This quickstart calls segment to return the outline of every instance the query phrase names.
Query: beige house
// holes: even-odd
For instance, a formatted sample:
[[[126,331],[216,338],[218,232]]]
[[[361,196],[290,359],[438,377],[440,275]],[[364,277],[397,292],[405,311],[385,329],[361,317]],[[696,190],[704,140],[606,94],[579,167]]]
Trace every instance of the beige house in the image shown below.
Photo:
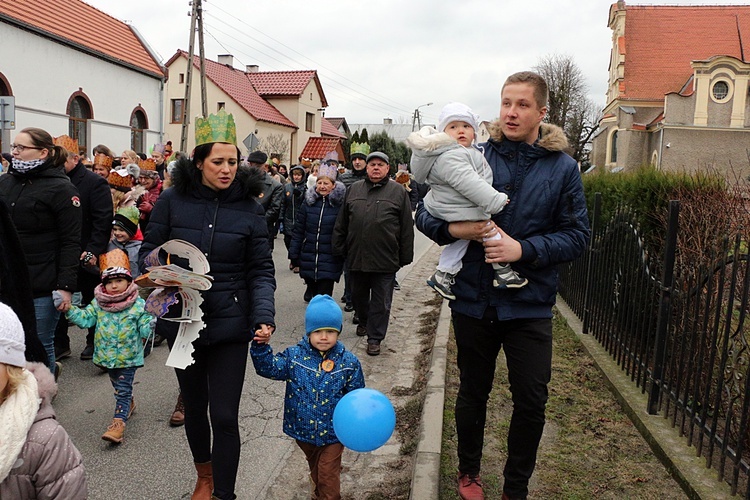
[[[316,70],[260,72],[257,66],[247,66],[245,71],[234,68],[232,55],[220,55],[217,61],[205,60],[208,112],[213,113],[223,108],[234,116],[237,127],[238,145],[244,155],[249,152],[246,143],[256,140],[267,154],[280,153],[282,162],[296,163],[303,148],[311,138],[322,136],[321,112],[328,105]],[[181,118],[183,111],[188,55],[185,51],[180,50],[166,62],[169,76],[165,88],[166,123],[165,130],[165,140],[171,140],[175,149],[179,147],[182,127]],[[201,114],[199,58],[195,55],[191,94],[191,104],[187,148],[188,153],[194,146],[194,119]]]
[[[750,173],[750,102],[748,98],[750,75],[750,6],[627,6],[623,0],[610,6],[608,25],[613,31],[607,98],[599,131],[593,140],[592,164],[611,170],[628,169],[650,164],[662,169],[684,171],[715,170],[732,177],[747,178]]]

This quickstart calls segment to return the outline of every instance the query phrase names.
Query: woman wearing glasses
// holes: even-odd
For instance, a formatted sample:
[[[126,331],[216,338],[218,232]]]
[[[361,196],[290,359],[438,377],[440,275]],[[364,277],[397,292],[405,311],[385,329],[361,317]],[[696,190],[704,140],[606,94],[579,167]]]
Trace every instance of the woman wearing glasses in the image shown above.
[[[47,353],[50,370],[55,374],[54,333],[60,312],[65,312],[71,306],[71,294],[76,288],[77,273],[80,257],[81,205],[77,190],[65,174],[62,167],[67,158],[67,150],[54,144],[50,134],[39,128],[26,128],[17,134],[11,148],[13,160],[7,175],[0,176],[0,197],[9,208],[11,218],[16,227],[29,270],[34,298],[37,333]],[[56,307],[53,300],[53,291],[57,291],[61,299]]]

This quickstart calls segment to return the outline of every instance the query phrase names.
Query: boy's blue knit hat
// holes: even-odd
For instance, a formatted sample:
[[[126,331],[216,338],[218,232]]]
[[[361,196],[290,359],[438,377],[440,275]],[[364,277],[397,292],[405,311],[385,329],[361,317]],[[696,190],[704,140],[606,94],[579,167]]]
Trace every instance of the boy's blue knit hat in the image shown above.
[[[341,309],[334,299],[328,295],[317,295],[310,301],[305,314],[305,329],[307,335],[317,330],[324,329],[332,329],[341,332],[342,328],[343,318]]]

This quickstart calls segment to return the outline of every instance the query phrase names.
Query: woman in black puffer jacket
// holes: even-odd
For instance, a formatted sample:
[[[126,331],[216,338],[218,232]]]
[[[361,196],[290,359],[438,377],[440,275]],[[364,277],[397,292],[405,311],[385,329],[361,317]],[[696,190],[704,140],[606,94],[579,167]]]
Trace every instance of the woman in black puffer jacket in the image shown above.
[[[195,362],[184,370],[176,369],[185,409],[185,430],[198,474],[198,480],[193,498],[209,498],[211,494],[220,499],[233,499],[240,452],[238,413],[247,360],[249,343],[256,334],[268,338],[274,328],[274,269],[263,208],[252,198],[260,193],[264,183],[259,170],[239,167],[239,149],[233,144],[219,142],[197,145],[192,160],[180,159],[172,172],[172,187],[161,194],[153,210],[139,257],[142,269],[144,256],[170,239],[182,239],[198,247],[208,259],[213,283],[211,289],[202,293],[205,328],[193,345]],[[159,319],[157,327],[166,337],[172,348],[178,324]]]
[[[347,189],[341,182],[336,182],[336,169],[327,165],[321,165],[315,186],[307,190],[297,218],[288,257],[293,262],[299,262],[300,274],[307,286],[303,299],[308,302],[316,295],[321,294],[332,295],[335,282],[339,281],[343,268],[343,259],[332,254],[332,236],[335,223]]]
[[[34,302],[37,335],[47,353],[49,370],[56,372],[54,345],[54,334],[60,313],[69,310],[73,291],[77,290],[77,278],[81,254],[81,203],[78,191],[64,172],[63,166],[68,157],[66,149],[54,144],[51,135],[40,128],[26,128],[17,134],[11,147],[13,162],[8,174],[0,175],[0,197],[8,206],[11,219],[16,227],[28,268]],[[54,304],[53,291],[57,291],[61,299],[58,305]]]

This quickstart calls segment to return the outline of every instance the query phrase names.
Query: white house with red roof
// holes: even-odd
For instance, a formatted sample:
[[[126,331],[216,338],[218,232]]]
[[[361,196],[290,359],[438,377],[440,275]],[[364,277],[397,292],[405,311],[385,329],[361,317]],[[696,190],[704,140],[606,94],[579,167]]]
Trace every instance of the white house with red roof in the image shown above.
[[[118,154],[127,148],[144,153],[149,145],[160,141],[162,126],[162,90],[165,73],[160,61],[135,28],[79,0],[25,0],[0,2],[0,96],[13,96],[15,101],[15,131],[3,131],[0,135],[0,149],[7,153],[12,137],[24,127],[40,127],[54,136],[66,134],[78,139],[79,147],[90,155],[93,146],[104,143]]]
[[[232,55],[220,55],[217,61],[205,60],[208,112],[213,113],[222,108],[234,115],[239,143],[252,134],[262,145],[280,136],[287,148],[280,159],[295,165],[309,139],[321,137],[324,133],[337,134],[340,139],[345,137],[323,119],[321,112],[328,105],[319,79],[315,70],[260,72],[257,66],[248,66],[243,70],[235,68]],[[166,63],[169,76],[165,90],[166,113],[169,118],[164,133],[177,145],[181,136],[181,116],[184,103],[188,53],[179,49]],[[191,106],[187,151],[194,147],[194,120],[201,112],[199,69],[200,63],[198,56],[194,56],[194,69],[191,93]],[[238,144],[243,154],[249,153],[245,144]],[[278,151],[264,151],[270,155]]]
[[[607,99],[598,134],[593,141],[592,164],[611,170],[620,167],[627,169],[649,164],[664,169],[690,172],[709,169],[746,179],[750,171],[750,102],[748,98],[750,77],[750,6],[680,6],[628,5],[622,0],[610,6],[608,25],[613,30]]]

